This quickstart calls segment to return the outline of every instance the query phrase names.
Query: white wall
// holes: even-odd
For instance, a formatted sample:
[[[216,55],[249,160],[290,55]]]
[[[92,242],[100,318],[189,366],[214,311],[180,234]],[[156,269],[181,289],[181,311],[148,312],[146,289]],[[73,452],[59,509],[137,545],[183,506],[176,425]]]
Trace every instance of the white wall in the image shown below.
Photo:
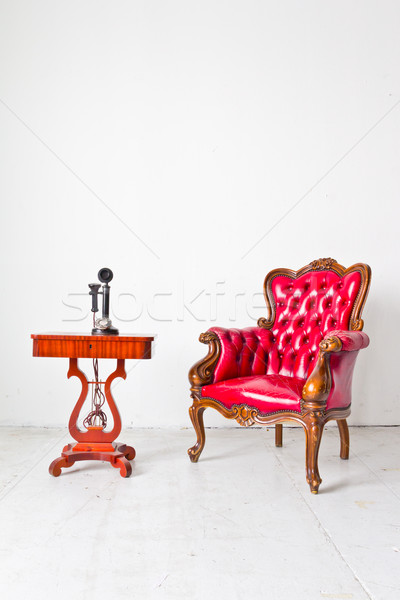
[[[1,1],[0,25],[1,223],[1,291],[2,307],[0,424],[65,425],[78,393],[78,381],[66,381],[66,359],[32,359],[30,333],[48,331],[90,331],[89,297],[85,295],[100,266],[113,268],[112,303],[121,332],[157,332],[155,360],[127,363],[132,372],[114,391],[126,426],[189,426],[187,369],[206,352],[197,335],[212,325],[247,327],[265,313],[258,296],[266,272],[278,266],[298,268],[320,256],[332,256],[347,266],[358,261],[369,262],[373,271],[372,288],[364,315],[371,346],[360,354],[355,376],[352,424],[400,424],[398,372],[400,292],[398,272],[399,240],[400,76],[399,4],[394,1],[220,1],[18,1]],[[206,424],[224,426],[230,423],[209,410]],[[273,227],[263,240],[242,260],[243,255]],[[143,239],[159,259],[135,237]]]

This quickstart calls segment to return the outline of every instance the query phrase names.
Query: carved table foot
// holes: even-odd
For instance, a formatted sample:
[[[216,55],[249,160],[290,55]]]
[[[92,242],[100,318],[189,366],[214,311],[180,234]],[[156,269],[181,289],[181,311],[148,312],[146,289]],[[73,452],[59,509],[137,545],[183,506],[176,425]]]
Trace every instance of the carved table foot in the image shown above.
[[[61,469],[71,467],[74,463],[76,461],[70,460],[68,459],[70,458],[63,455],[62,456],[56,459],[50,464],[49,469],[49,473],[55,477],[58,477],[61,473]]]
[[[125,478],[129,477],[131,475],[132,471],[132,467],[130,462],[123,456],[121,457],[118,457],[113,460],[110,461],[112,466],[120,469],[120,475]]]
[[[123,444],[117,444],[117,447],[120,452],[123,452],[125,457],[130,461],[134,459],[136,455],[136,452],[134,448],[130,446]]]

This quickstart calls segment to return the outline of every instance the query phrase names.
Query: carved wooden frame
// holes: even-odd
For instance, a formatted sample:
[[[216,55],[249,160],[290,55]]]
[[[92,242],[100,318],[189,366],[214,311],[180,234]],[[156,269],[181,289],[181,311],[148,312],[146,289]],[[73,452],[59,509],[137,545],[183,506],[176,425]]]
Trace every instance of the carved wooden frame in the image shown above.
[[[346,419],[350,413],[350,406],[340,409],[326,410],[326,404],[332,385],[330,362],[331,353],[341,351],[342,343],[338,337],[332,336],[321,341],[316,365],[303,387],[300,413],[295,411],[282,411],[265,414],[257,409],[246,404],[234,405],[229,409],[214,399],[201,396],[202,386],[212,383],[214,371],[221,353],[221,347],[218,335],[211,331],[200,334],[199,341],[209,345],[208,355],[193,365],[189,372],[189,379],[191,386],[192,405],[189,409],[189,414],[197,436],[196,444],[187,451],[192,462],[197,462],[204,447],[205,437],[203,414],[206,408],[214,408],[227,419],[234,419],[242,426],[248,427],[255,424],[276,426],[275,444],[282,447],[282,422],[292,421],[303,425],[306,438],[306,478],[312,493],[317,494],[321,481],[318,469],[318,454],[324,425],[331,420],[337,420],[340,436],[340,457],[347,460],[349,456],[349,433]],[[259,318],[258,326],[270,329],[274,323],[276,312],[275,302],[272,292],[272,281],[276,276],[283,275],[295,279],[308,272],[319,270],[332,270],[342,277],[357,270],[361,276],[360,290],[356,298],[350,318],[349,326],[351,330],[358,331],[362,330],[364,324],[361,315],[369,289],[371,277],[371,269],[367,264],[358,263],[346,269],[331,258],[322,258],[314,261],[297,271],[286,269],[275,269],[266,276],[264,283],[264,294],[268,311],[268,318]]]

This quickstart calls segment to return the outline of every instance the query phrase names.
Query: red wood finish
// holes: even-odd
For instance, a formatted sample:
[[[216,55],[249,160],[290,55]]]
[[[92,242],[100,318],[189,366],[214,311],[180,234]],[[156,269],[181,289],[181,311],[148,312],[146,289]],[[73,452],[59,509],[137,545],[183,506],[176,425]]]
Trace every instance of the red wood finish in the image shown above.
[[[61,473],[61,469],[71,467],[76,461],[89,460],[100,460],[109,462],[114,467],[120,469],[120,473],[122,477],[129,477],[132,472],[132,467],[129,461],[135,457],[135,450],[131,447],[121,444],[112,444],[110,448],[106,449],[97,448],[101,445],[93,444],[84,448],[79,448],[79,443],[74,446],[68,444],[63,450],[61,457],[54,460],[49,467],[49,471],[53,476],[58,477]]]
[[[114,379],[118,377],[126,379],[126,374],[124,366],[124,359],[117,359],[117,368],[107,379],[105,383],[104,393],[107,402],[112,414],[114,424],[111,431],[105,432],[102,427],[92,427],[86,431],[81,430],[78,425],[79,416],[83,405],[87,397],[88,391],[88,383],[86,375],[78,368],[78,358],[70,358],[70,367],[67,376],[69,378],[75,376],[79,378],[82,384],[82,391],[69,420],[69,429],[71,436],[79,442],[96,443],[112,442],[117,438],[120,433],[122,425],[118,409],[111,393],[111,384]]]
[[[40,357],[96,358],[137,359],[147,359],[151,358],[151,349],[154,336],[144,335],[136,335],[100,336],[77,334],[50,333],[48,334],[32,334],[33,344],[33,356]]]
[[[143,335],[96,336],[77,334],[53,334],[32,334],[33,344],[33,356],[46,357],[69,357],[70,363],[68,378],[75,376],[81,381],[82,389],[69,421],[69,430],[71,435],[78,443],[74,445],[69,444],[65,446],[60,457],[54,460],[49,467],[49,473],[56,477],[61,474],[61,469],[72,466],[76,461],[87,460],[97,460],[108,461],[114,467],[120,469],[121,477],[130,477],[132,470],[130,462],[136,455],[134,448],[120,443],[113,443],[120,433],[122,424],[118,409],[111,392],[111,383],[115,378],[120,377],[126,380],[125,363],[125,358],[142,359],[150,359],[154,336]],[[117,359],[117,369],[109,375],[104,384],[104,394],[113,418],[113,427],[110,431],[106,431],[100,426],[92,426],[83,431],[78,424],[80,413],[88,394],[89,384],[98,382],[88,381],[87,376],[78,368],[78,358],[112,358]]]

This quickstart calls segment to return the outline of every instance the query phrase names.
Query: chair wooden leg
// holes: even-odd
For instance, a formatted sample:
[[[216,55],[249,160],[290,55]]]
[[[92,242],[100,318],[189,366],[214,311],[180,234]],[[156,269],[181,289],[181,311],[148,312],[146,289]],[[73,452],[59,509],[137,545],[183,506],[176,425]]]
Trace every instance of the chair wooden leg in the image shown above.
[[[318,465],[318,454],[324,426],[323,420],[318,418],[312,418],[305,423],[306,445],[306,478],[312,493],[317,494],[322,480],[319,474]]]
[[[203,415],[205,408],[194,404],[189,409],[189,414],[194,428],[197,436],[197,440],[196,444],[192,447],[188,449],[188,454],[191,462],[197,463],[205,444],[205,432],[203,419]]]
[[[276,424],[275,427],[275,446],[278,447],[282,447],[283,443],[283,425],[281,424]]]
[[[345,460],[349,458],[349,432],[347,423],[346,419],[341,419],[336,421],[339,429],[340,437],[340,458]]]

